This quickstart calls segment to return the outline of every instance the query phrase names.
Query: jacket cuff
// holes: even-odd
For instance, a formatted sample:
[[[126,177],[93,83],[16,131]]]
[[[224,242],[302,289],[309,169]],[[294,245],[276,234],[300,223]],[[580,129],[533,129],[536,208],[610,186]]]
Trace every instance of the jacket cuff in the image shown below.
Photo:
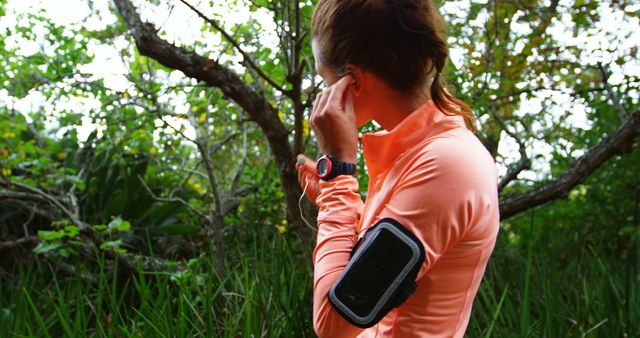
[[[358,215],[361,199],[358,193],[359,185],[357,179],[351,175],[341,175],[327,181],[320,180],[319,184],[320,192],[315,202],[319,206],[318,223],[327,222],[342,224],[347,223],[355,224],[358,220]]]

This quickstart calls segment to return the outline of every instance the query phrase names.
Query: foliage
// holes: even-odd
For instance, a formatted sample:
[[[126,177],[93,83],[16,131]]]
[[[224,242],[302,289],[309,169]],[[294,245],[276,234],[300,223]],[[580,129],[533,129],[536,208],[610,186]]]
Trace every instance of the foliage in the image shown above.
[[[43,240],[33,249],[33,253],[44,254],[54,251],[58,256],[67,257],[71,254],[75,254],[75,251],[71,248],[64,245],[64,240],[73,240],[79,233],[79,229],[76,225],[71,225],[68,220],[61,220],[63,221],[53,222],[52,225],[55,228],[59,228],[61,229],[51,231],[43,230],[38,231],[38,237]]]
[[[0,335],[41,336],[311,336],[311,278],[308,247],[303,246],[288,215],[300,213],[287,199],[280,163],[269,138],[247,111],[216,88],[207,86],[140,54],[114,6],[90,0],[86,20],[67,24],[56,22],[43,9],[17,14],[11,6],[20,0],[0,0],[0,163],[0,285]],[[640,80],[637,43],[629,31],[611,32],[605,24],[610,16],[630,26],[638,22],[638,6],[629,1],[550,1],[438,1],[447,23],[451,53],[447,76],[451,91],[471,105],[479,120],[479,137],[496,158],[502,174],[515,167],[521,149],[534,163],[506,186],[502,196],[523,192],[563,175],[576,159],[622,123],[627,115],[639,109]],[[584,336],[631,336],[640,331],[639,295],[640,179],[637,174],[640,155],[637,145],[610,160],[564,198],[504,221],[498,243],[476,300],[468,332],[469,337]],[[240,44],[245,57],[216,29],[192,15],[178,25],[171,25],[173,1],[136,2],[144,19],[154,24],[161,36],[220,63],[235,74],[273,109],[286,132],[283,143],[294,152],[318,155],[305,117],[321,84],[315,72],[308,28],[314,2],[302,2],[297,13],[293,1],[194,1]],[[130,255],[186,264],[178,271],[150,270],[140,264],[124,276],[118,268],[129,264]],[[365,169],[357,174],[364,198],[368,182]],[[252,58],[277,87],[247,64]],[[379,129],[373,122],[360,129],[362,133]],[[89,256],[84,245],[89,242],[96,244]],[[244,11],[241,21],[229,14]],[[358,168],[366,168],[361,157]]]
[[[62,336],[141,336],[168,337],[206,336],[227,337],[262,335],[274,337],[291,336],[309,336],[311,328],[308,299],[310,292],[311,278],[299,244],[266,230],[255,232],[250,243],[238,243],[243,249],[233,253],[234,260],[228,260],[224,275],[216,275],[214,262],[207,256],[190,259],[187,271],[172,274],[165,272],[141,273],[124,282],[108,274],[108,261],[98,253],[98,267],[84,267],[96,276],[95,280],[84,280],[81,272],[66,278],[57,277],[53,267],[37,260],[19,268],[19,279],[0,295],[0,336],[22,335],[51,337]]]
[[[308,258],[296,242],[285,237],[275,236],[265,228],[253,235],[250,240],[242,239],[231,247],[238,247],[223,276],[216,275],[213,261],[205,256],[192,259],[187,270],[179,273],[143,273],[123,283],[107,273],[105,260],[99,260],[94,282],[83,280],[80,273],[64,278],[56,277],[52,267],[36,260],[21,268],[19,280],[0,296],[0,334],[47,336],[74,335],[102,336],[109,335],[134,336],[245,336],[258,335],[296,337],[311,336],[310,307],[311,278],[307,268]],[[640,301],[640,286],[634,276],[637,270],[622,260],[609,259],[600,253],[597,246],[585,246],[572,256],[562,258],[564,247],[546,247],[544,240],[514,242],[507,236],[501,236],[474,305],[467,337],[518,337],[533,336],[562,337],[582,337],[586,335],[605,337],[631,336],[640,329],[636,304]],[[527,220],[528,231],[535,233],[542,223],[535,218]]]

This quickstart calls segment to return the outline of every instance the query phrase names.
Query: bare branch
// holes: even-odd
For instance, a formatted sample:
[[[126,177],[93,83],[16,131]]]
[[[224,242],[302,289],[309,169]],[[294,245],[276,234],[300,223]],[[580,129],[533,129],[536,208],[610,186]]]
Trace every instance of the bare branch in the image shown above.
[[[49,201],[45,198],[39,195],[35,194],[14,191],[8,190],[0,190],[0,200],[8,199],[9,200],[16,200],[29,201],[43,203],[48,203]]]
[[[237,190],[240,179],[245,167],[248,155],[247,144],[247,134],[246,127],[243,126],[242,130],[243,132],[243,140],[242,159],[236,171],[232,180],[230,191],[233,195]]]
[[[33,220],[36,214],[36,210],[34,206],[32,206],[30,211],[28,219],[24,222],[23,222],[22,226],[24,234],[24,236],[29,236],[29,231],[28,226]]]
[[[295,169],[295,157],[289,141],[289,135],[283,122],[279,119],[277,110],[268,101],[266,97],[260,95],[248,85],[235,73],[214,60],[204,57],[182,47],[178,47],[159,37],[155,28],[152,24],[144,23],[129,0],[113,0],[121,16],[128,26],[135,40],[137,48],[141,54],[153,58],[166,67],[182,71],[185,75],[199,81],[203,81],[207,86],[219,88],[226,97],[236,103],[246,111],[251,120],[257,123],[265,136],[275,159],[287,205],[291,206],[285,211],[288,219],[303,242],[309,244],[308,235],[301,219],[294,207],[302,191],[297,179],[297,173]]]
[[[513,165],[509,167],[508,171],[504,177],[500,181],[498,185],[498,192],[502,192],[507,185],[512,181],[516,179],[520,172],[531,168],[531,160],[527,157],[523,157],[521,151],[521,156],[519,160]]]
[[[187,207],[197,214],[203,218],[207,219],[207,216],[198,209],[183,199],[174,197],[163,198],[163,197],[156,196],[147,184],[145,180],[138,174],[138,178],[143,185],[148,194],[156,201],[160,202],[171,203],[179,203]]]
[[[517,177],[519,173],[531,167],[531,161],[528,156],[526,152],[526,147],[524,143],[514,132],[510,131],[505,122],[501,119],[496,110],[494,106],[491,106],[489,110],[504,131],[511,137],[516,141],[519,146],[519,150],[520,158],[515,164],[510,167],[507,173],[498,184],[498,191],[500,192],[513,180]]]
[[[602,63],[598,62],[597,65],[599,70],[601,74],[603,84],[611,101],[616,109],[622,122],[627,117],[627,113],[621,105],[618,98],[613,91],[613,90],[608,82],[609,75]]]
[[[78,200],[75,194],[76,189],[76,185],[72,184],[67,195],[68,195],[71,207],[71,211],[77,219],[80,219],[80,208],[78,204]],[[84,168],[82,168],[77,175],[78,178],[82,177],[84,173]]]
[[[206,145],[199,141],[196,143],[199,151],[200,151],[203,163],[213,195],[214,199],[214,209],[217,215],[220,217],[222,216],[222,202],[220,196],[220,192],[218,187],[217,178],[214,172],[214,169],[209,159],[208,150]]]
[[[600,92],[608,90],[604,87],[586,88],[582,89],[578,89],[571,91],[562,89],[550,88],[545,85],[541,85],[535,87],[527,88],[519,90],[516,90],[511,93],[506,94],[495,99],[497,101],[509,101],[513,98],[522,94],[533,94],[544,91],[550,91],[568,95],[571,96],[579,96],[587,93]],[[615,85],[608,84],[612,88],[618,88],[631,85],[640,81],[640,77],[635,78],[631,77],[624,81],[619,84]]]
[[[9,250],[26,249],[30,249],[34,247],[39,243],[40,239],[35,236],[27,236],[15,240],[0,242],[0,252]]]
[[[144,273],[151,273],[155,272],[168,273],[178,270],[185,270],[184,264],[179,262],[172,262],[159,258],[129,253],[124,253],[118,254],[111,250],[102,251],[108,259],[121,261],[118,268],[121,275],[126,276],[130,276],[139,272],[138,266]],[[43,240],[35,236],[28,236],[14,240],[0,242],[0,252],[11,250],[30,250]],[[92,254],[98,249],[90,242],[77,241],[73,242],[67,242],[68,245],[77,249],[88,255]],[[77,271],[74,266],[64,261],[54,263],[58,270],[66,275],[75,276]],[[87,274],[81,274],[82,278],[93,279]],[[48,261],[47,254],[43,257]]]
[[[59,210],[75,225],[82,230],[88,228],[88,225],[79,219],[66,207],[55,197],[47,193],[40,189],[36,188],[17,182],[9,181],[4,179],[0,181],[0,184],[8,188],[13,186],[21,190],[31,194],[39,196],[44,199],[49,203],[55,206]]]
[[[203,179],[207,179],[207,176],[201,172],[193,169],[185,168],[179,168],[179,170],[181,170],[190,174],[196,175],[201,178]]]
[[[218,151],[231,140],[239,136],[241,134],[238,132],[232,132],[234,133],[227,134],[224,139],[217,143],[213,145],[213,148],[208,152],[211,154],[215,153]]]
[[[114,0],[121,15],[129,27],[135,39],[138,49],[142,55],[150,56],[165,66],[182,71],[188,76],[200,81],[204,81],[208,86],[220,88],[226,96],[237,103],[250,115],[251,119],[259,124],[262,129],[271,132],[266,132],[267,137],[273,136],[286,137],[286,131],[279,119],[275,108],[270,105],[265,98],[258,95],[240,79],[238,75],[211,59],[207,59],[184,48],[176,46],[159,37],[155,28],[152,24],[142,22],[129,0]]]
[[[213,19],[209,18],[196,8],[184,0],[179,0],[197,14],[201,18],[211,25],[223,35],[238,51],[244,58],[244,59],[250,66],[253,69],[266,81],[272,86],[279,91],[288,96],[289,91],[285,90],[266,74],[264,72],[255,62],[247,52],[245,52],[238,42],[228,33]]]
[[[168,122],[165,120],[163,116],[158,115],[158,117],[164,124],[164,125],[169,127],[179,134],[182,137],[190,142],[191,142],[197,145],[197,141],[190,138],[184,134],[184,132],[176,128]]]
[[[636,111],[627,118],[620,127],[607,136],[603,138],[599,144],[592,148],[582,156],[561,176],[554,180],[544,185],[524,193],[506,197],[501,199],[500,204],[500,213],[503,220],[529,209],[545,203],[555,199],[567,196],[571,189],[582,182],[601,165],[615,155],[629,150],[634,144],[635,139],[640,133],[640,111]]]

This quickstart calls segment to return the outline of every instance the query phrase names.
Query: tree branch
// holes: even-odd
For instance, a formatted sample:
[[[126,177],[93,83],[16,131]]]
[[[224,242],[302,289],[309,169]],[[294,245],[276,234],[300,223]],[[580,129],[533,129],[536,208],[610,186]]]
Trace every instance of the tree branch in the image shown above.
[[[545,85],[541,85],[539,86],[513,91],[513,92],[496,98],[495,101],[506,101],[522,94],[534,94],[538,92],[545,91],[550,91],[568,95],[571,96],[578,96],[589,93],[600,92],[608,90],[604,87],[588,88],[581,89],[570,91],[561,89],[551,88]],[[619,88],[623,86],[628,86],[635,83],[640,82],[639,78],[634,79],[630,78],[616,85],[608,85],[612,88]]]
[[[266,97],[261,96],[248,86],[237,74],[213,60],[206,58],[184,48],[176,46],[159,37],[153,25],[148,23],[144,23],[129,0],[113,0],[121,16],[128,26],[135,40],[139,52],[143,55],[151,57],[166,67],[182,71],[187,76],[197,80],[205,82],[207,86],[219,88],[225,96],[236,103],[246,111],[251,120],[257,123],[267,139],[276,162],[287,206],[287,218],[294,228],[303,243],[310,244],[309,236],[295,207],[302,190],[297,180],[297,173],[295,169],[295,157],[289,141],[289,136],[285,126],[280,120],[276,109],[268,101]]]
[[[183,263],[169,261],[159,258],[129,253],[124,253],[118,254],[111,250],[102,251],[108,259],[115,260],[117,259],[121,261],[119,268],[120,275],[129,276],[138,272],[138,265],[143,272],[170,272],[187,269]],[[15,240],[0,242],[0,253],[4,251],[31,250],[43,240],[35,236],[27,236]],[[69,242],[65,244],[82,251],[82,254],[91,255],[98,249],[89,242],[81,242]],[[57,262],[56,266],[62,269],[65,274],[73,276],[76,270],[74,266],[64,262]],[[91,275],[83,274],[84,278]]]
[[[155,28],[152,24],[143,22],[133,6],[128,0],[114,0],[117,7],[122,17],[129,27],[135,40],[138,49],[142,55],[152,57],[166,67],[182,71],[186,76],[205,82],[208,86],[220,88],[225,95],[243,108],[255,122],[259,124],[263,130],[269,131],[273,134],[281,134],[286,136],[286,131],[279,119],[275,108],[270,105],[265,98],[258,95],[242,81],[238,75],[213,60],[205,58],[184,48],[176,46],[159,37]],[[268,138],[270,133],[266,132]]]
[[[601,142],[579,158],[575,162],[564,174],[556,179],[542,186],[533,189],[525,193],[505,197],[500,200],[500,212],[502,220],[506,219],[519,213],[558,198],[566,197],[574,187],[582,182],[601,165],[615,155],[629,150],[634,144],[635,139],[640,133],[640,111],[636,111],[627,118],[620,127],[607,136],[603,138]]]
[[[179,203],[187,207],[200,216],[206,219],[206,215],[199,210],[195,207],[181,198],[170,197],[166,198],[160,197],[155,195],[144,179],[138,174],[138,178],[144,187],[147,192],[155,201],[169,203]]]
[[[15,240],[0,242],[0,252],[8,250],[26,249],[30,249],[36,246],[40,241],[39,237],[33,236],[27,236]]]
[[[617,111],[622,122],[626,118],[627,113],[621,105],[618,98],[613,91],[608,81],[609,75],[602,63],[598,62],[597,65],[599,70],[601,74],[603,85],[606,90],[609,97]]]
[[[531,161],[528,156],[526,152],[526,146],[515,133],[509,130],[506,124],[499,116],[494,106],[490,106],[490,111],[493,116],[498,122],[503,130],[518,143],[519,147],[520,159],[513,165],[509,169],[506,175],[500,181],[498,185],[498,192],[501,192],[510,182],[516,178],[520,172],[531,167]]]
[[[236,170],[231,182],[230,192],[233,194],[238,190],[238,186],[241,176],[244,171],[248,156],[247,133],[245,125],[242,125],[243,137],[242,159]]]
[[[83,230],[88,228],[88,225],[76,217],[75,214],[62,204],[58,199],[51,195],[38,188],[36,188],[17,182],[10,181],[3,179],[0,184],[8,188],[8,187],[13,186],[19,189],[32,195],[36,195],[45,200],[49,203],[53,205],[65,215],[74,225],[78,226],[79,229]]]
[[[206,16],[196,8],[184,0],[179,0],[197,14],[201,18],[211,25],[225,37],[238,51],[242,55],[249,66],[254,70],[266,81],[272,86],[279,91],[286,95],[290,92],[286,90],[281,86],[279,85],[264,72],[255,62],[247,52],[245,52],[238,42],[228,33],[214,20]]]
[[[0,190],[0,200],[16,200],[29,201],[43,203],[47,203],[50,201],[45,198],[39,195],[30,193],[20,192],[8,190]]]

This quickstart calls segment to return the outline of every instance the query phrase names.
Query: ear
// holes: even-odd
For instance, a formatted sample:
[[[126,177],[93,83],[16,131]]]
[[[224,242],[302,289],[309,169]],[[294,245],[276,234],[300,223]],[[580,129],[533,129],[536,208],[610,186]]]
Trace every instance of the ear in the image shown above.
[[[355,82],[353,85],[353,92],[355,96],[361,95],[363,91],[365,83],[365,71],[360,67],[349,63],[346,67],[347,72],[351,74],[355,80]]]

